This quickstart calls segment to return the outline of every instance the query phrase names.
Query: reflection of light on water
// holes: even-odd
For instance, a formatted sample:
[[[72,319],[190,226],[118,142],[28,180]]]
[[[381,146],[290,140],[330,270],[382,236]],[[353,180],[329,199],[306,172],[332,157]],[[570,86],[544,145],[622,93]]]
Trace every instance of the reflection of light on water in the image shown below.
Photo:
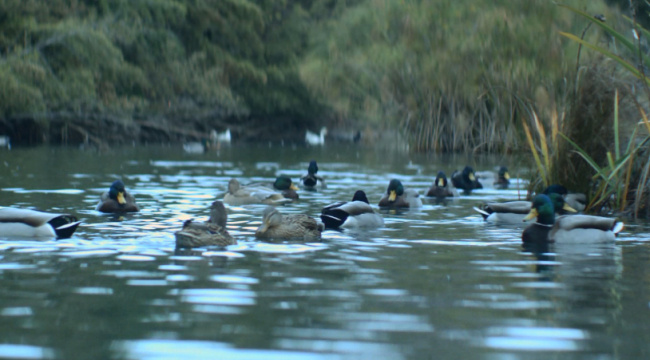
[[[574,351],[580,349],[578,340],[584,340],[590,338],[587,332],[579,329],[535,327],[530,328],[522,327],[509,327],[505,328],[491,328],[487,332],[496,336],[490,336],[484,339],[482,345],[488,347],[501,349],[527,351]]]
[[[9,344],[0,344],[0,358],[23,359],[47,359],[54,358],[54,351],[50,349],[36,346],[25,345]]]
[[[236,349],[226,343],[206,341],[188,340],[163,340],[154,339],[150,340],[116,341],[112,343],[111,348],[117,357],[123,357],[127,359],[155,359],[159,360],[170,359],[194,358],[199,359],[233,359],[262,360],[276,359],[287,360],[318,360],[337,359],[340,357],[329,354],[321,354],[310,352],[304,352],[273,350],[251,349]]]

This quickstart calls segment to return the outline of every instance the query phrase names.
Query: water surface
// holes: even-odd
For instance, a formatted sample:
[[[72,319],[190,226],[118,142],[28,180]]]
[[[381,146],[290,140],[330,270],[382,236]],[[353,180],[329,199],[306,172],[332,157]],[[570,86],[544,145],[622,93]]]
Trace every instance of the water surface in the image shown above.
[[[306,172],[308,160],[316,159],[329,187],[314,192],[300,191],[300,200],[281,209],[285,213],[304,213],[317,217],[322,207],[334,201],[349,200],[356,189],[364,189],[375,205],[392,177],[423,193],[430,185],[438,170],[452,171],[470,163],[477,170],[490,170],[505,163],[516,178],[527,179],[526,164],[512,157],[425,156],[372,148],[330,145],[316,148],[240,145],[200,154],[184,154],[181,147],[125,147],[100,153],[69,148],[35,148],[0,150],[0,205],[73,213],[84,221],[71,239],[38,241],[0,238],[0,358],[59,359],[84,358],[143,359],[209,358],[230,359],[360,359],[375,358],[398,359],[443,358],[508,359],[588,358],[611,359],[649,358],[650,347],[650,285],[648,227],[643,223],[630,223],[615,244],[586,247],[551,247],[539,256],[523,250],[520,243],[521,227],[498,227],[484,223],[470,208],[483,201],[515,199],[526,192],[519,189],[495,190],[489,187],[441,206],[427,201],[422,209],[397,213],[384,211],[385,228],[357,233],[326,230],[320,243],[268,243],[256,241],[253,234],[260,222],[263,206],[229,207],[229,230],[240,243],[229,247],[175,251],[173,234],[187,218],[207,219],[207,208],[214,199],[221,198],[229,179],[236,176],[243,183],[272,180],[280,172],[297,179]],[[114,217],[93,211],[99,196],[115,178],[122,178],[143,209],[140,213]]]

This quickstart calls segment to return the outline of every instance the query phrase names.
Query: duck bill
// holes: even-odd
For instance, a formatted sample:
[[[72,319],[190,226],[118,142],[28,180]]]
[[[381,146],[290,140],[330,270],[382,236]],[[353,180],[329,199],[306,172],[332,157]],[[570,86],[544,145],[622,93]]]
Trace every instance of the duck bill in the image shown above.
[[[290,189],[295,191],[299,190],[297,186],[296,185],[292,183],[290,186]]]
[[[397,196],[396,191],[392,190],[391,190],[389,194],[388,200],[392,202],[395,201]]]
[[[119,192],[117,196],[117,200],[119,204],[123,205],[127,203],[126,202],[125,197],[123,192]]]
[[[444,180],[445,179],[442,178],[438,179],[438,184],[436,184],[440,187],[444,187]]]
[[[510,180],[510,176],[508,172],[507,171],[504,175],[504,177],[506,180]]]
[[[469,175],[469,179],[472,181],[476,181],[474,180],[476,179],[474,173],[470,173]]]
[[[537,218],[538,214],[538,211],[536,209],[532,209],[526,217],[525,217],[523,221],[529,221],[529,220]]]
[[[570,212],[577,213],[577,210],[573,208],[566,203],[564,203],[562,209],[565,211]]]

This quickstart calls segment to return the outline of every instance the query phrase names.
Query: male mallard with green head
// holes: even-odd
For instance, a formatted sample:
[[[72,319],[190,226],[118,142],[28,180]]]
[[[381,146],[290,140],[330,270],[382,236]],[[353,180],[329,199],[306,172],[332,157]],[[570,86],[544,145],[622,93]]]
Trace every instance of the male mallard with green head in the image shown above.
[[[392,209],[401,208],[418,208],[423,205],[418,193],[414,190],[404,188],[401,182],[397,179],[392,179],[389,184],[386,192],[379,202],[378,207]]]
[[[242,186],[237,179],[234,178],[229,181],[228,190],[223,199],[224,203],[235,206],[238,206],[250,204],[258,204],[281,205],[292,201],[288,199],[281,194],[269,188],[259,185]]]
[[[560,216],[556,218],[552,200],[547,195],[539,194],[534,197],[532,204],[532,208],[525,220],[536,218],[538,220],[526,228],[522,234],[522,241],[525,243],[541,242],[545,241],[569,244],[576,243],[595,243],[610,242],[614,241],[616,236],[623,229],[624,224],[615,219],[597,216],[583,215]]]
[[[301,181],[306,189],[315,189],[319,181],[321,182],[321,187],[325,188],[326,186],[323,178],[316,174],[319,169],[316,160],[311,160],[308,167],[308,173],[302,177],[301,176]]]
[[[63,239],[71,237],[74,232],[80,223],[74,216],[67,214],[50,213],[26,209],[6,208],[0,208],[0,236],[27,238],[52,238]]]
[[[493,186],[497,189],[507,189],[510,183],[510,176],[508,170],[505,166],[500,166],[494,183]]]
[[[473,189],[479,189],[483,188],[482,184],[477,180],[474,172],[473,168],[469,166],[465,166],[462,172],[456,171],[453,172],[451,177],[453,186],[459,189],[462,189],[465,195],[469,195]]]
[[[269,206],[264,210],[262,224],[256,231],[255,236],[260,239],[319,241],[323,230],[323,225],[318,223],[316,220],[304,214],[298,214],[284,215],[278,211],[275,207]]]
[[[286,175],[279,175],[273,184],[274,189],[280,190],[283,196],[290,199],[294,200],[298,200],[299,196],[297,192],[298,188],[292,181],[290,177]]]
[[[135,199],[131,194],[126,191],[124,184],[121,180],[115,180],[112,184],[109,190],[101,195],[100,201],[95,210],[105,213],[115,213],[134,212],[138,212],[139,208],[135,201]]]
[[[184,222],[182,230],[175,233],[176,243],[176,248],[188,248],[208,246],[224,246],[237,244],[237,241],[226,231],[227,213],[225,207],[221,201],[214,201],[211,206],[210,213],[210,217],[207,222],[200,223],[192,220],[188,220]]]
[[[434,197],[439,200],[449,197],[458,196],[450,189],[446,175],[443,171],[439,171],[434,182],[428,191],[426,196],[430,197]]]
[[[384,225],[384,221],[381,215],[375,212],[371,206],[364,191],[358,189],[355,193],[351,202],[340,202],[329,205],[322,209],[320,217],[326,228],[377,228]]]
[[[494,202],[485,204],[480,208],[474,207],[474,210],[478,212],[482,216],[485,221],[500,224],[509,224],[518,225],[523,223],[525,217],[530,213],[533,204],[529,201],[508,201],[506,202]],[[577,211],[564,202],[564,198],[559,194],[551,193],[548,195],[552,202],[555,210],[563,214],[568,213],[576,213]]]

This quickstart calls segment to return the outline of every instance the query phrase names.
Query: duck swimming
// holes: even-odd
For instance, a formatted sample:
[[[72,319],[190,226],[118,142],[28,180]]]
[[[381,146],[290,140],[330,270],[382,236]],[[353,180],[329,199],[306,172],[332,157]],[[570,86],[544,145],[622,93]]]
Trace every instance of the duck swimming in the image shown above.
[[[462,189],[465,195],[469,195],[473,189],[479,189],[483,188],[482,184],[477,180],[474,172],[473,168],[469,166],[465,166],[462,172],[456,171],[453,172],[451,177],[453,186],[459,189]]]
[[[616,235],[624,229],[624,224],[613,218],[609,218],[597,216],[583,215],[560,216],[556,218],[553,204],[551,200],[547,195],[539,194],[534,197],[532,204],[532,208],[526,219],[527,221],[536,217],[537,221],[526,228],[522,234],[522,243],[537,243],[546,241],[569,244],[578,243],[595,243],[614,242]]]
[[[306,189],[314,189],[317,185],[320,180],[321,186],[325,189],[325,183],[323,178],[317,175],[319,169],[316,160],[311,160],[308,167],[308,173],[302,177],[301,176],[301,181]]]
[[[323,229],[323,225],[318,223],[316,220],[304,214],[298,214],[284,215],[278,211],[275,207],[269,206],[264,210],[262,224],[256,231],[255,236],[259,239],[291,240],[312,241],[320,241]]]
[[[484,220],[488,222],[492,222],[498,224],[507,224],[518,225],[522,224],[526,216],[530,213],[532,206],[532,202],[528,201],[508,201],[506,202],[493,202],[485,204],[480,208],[474,207],[474,210],[481,214]],[[553,203],[555,209],[563,213],[575,213],[577,211],[566,204],[563,197],[559,194],[551,193],[549,197]]]
[[[495,189],[507,189],[510,183],[510,176],[508,170],[505,166],[500,166],[498,172],[496,176],[496,179],[493,185]]]
[[[375,212],[369,204],[367,197],[364,191],[358,189],[355,193],[351,202],[340,202],[329,205],[322,209],[320,217],[326,228],[377,228],[384,226],[384,221],[381,215]]]
[[[192,220],[188,220],[184,222],[182,230],[175,233],[176,245],[177,248],[190,248],[208,246],[224,246],[237,244],[237,241],[226,231],[227,213],[225,207],[221,201],[214,201],[211,206],[210,213],[210,217],[207,222],[196,222]]]
[[[397,179],[392,179],[389,183],[386,193],[379,202],[378,206],[381,208],[395,209],[400,208],[418,208],[422,206],[422,201],[419,197],[419,195],[416,191],[404,188],[401,182]]]
[[[298,188],[293,182],[289,176],[285,175],[278,176],[273,184],[273,188],[280,191],[282,195],[286,198],[294,200],[298,200],[299,196],[297,192]]]
[[[437,199],[443,199],[449,197],[458,196],[450,189],[446,175],[443,171],[439,171],[434,182],[428,191],[426,196],[430,197],[434,197]]]
[[[101,195],[100,200],[95,210],[105,213],[115,213],[134,212],[138,212],[139,208],[135,201],[135,199],[131,194],[126,191],[124,184],[121,180],[115,180],[112,184],[109,190]]]
[[[10,237],[33,238],[50,238],[65,239],[71,237],[81,222],[74,216],[67,214],[51,213],[32,210],[11,208],[0,208],[0,235]]]
[[[251,204],[259,204],[280,205],[291,202],[291,199],[287,199],[281,194],[269,188],[259,185],[241,186],[237,179],[234,178],[229,181],[228,190],[224,196],[223,202],[230,205],[237,206]]]

